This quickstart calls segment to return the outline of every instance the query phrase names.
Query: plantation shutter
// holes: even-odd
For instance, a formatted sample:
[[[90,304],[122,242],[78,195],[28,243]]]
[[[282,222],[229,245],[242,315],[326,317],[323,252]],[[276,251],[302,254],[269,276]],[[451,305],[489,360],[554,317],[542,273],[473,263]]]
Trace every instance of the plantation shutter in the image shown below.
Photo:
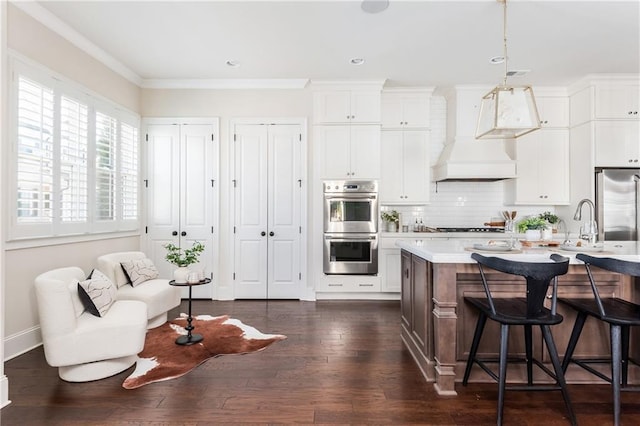
[[[16,220],[18,224],[34,223],[51,223],[53,218],[52,211],[53,176],[53,156],[54,108],[54,98],[53,89],[21,76],[18,82],[17,123],[17,160],[16,167],[17,199]]]
[[[100,112],[96,112],[96,155],[95,159],[96,163],[95,180],[96,220],[101,221],[115,220],[116,204],[116,200],[115,196],[116,188],[115,180],[116,176],[116,172],[115,168],[116,162],[117,120],[114,118]]]
[[[61,97],[60,128],[61,133],[60,142],[60,221],[68,223],[87,222],[88,216],[88,106],[65,96]]]
[[[126,221],[134,220],[138,220],[138,128],[122,122],[121,126],[120,157],[121,199],[122,197],[122,219]]]

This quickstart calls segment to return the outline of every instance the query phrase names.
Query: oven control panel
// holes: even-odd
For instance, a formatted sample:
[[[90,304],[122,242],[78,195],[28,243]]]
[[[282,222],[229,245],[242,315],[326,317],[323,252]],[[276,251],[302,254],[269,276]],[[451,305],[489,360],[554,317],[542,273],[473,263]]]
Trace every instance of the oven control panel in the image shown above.
[[[377,181],[325,181],[323,184],[325,193],[378,193],[378,188]]]

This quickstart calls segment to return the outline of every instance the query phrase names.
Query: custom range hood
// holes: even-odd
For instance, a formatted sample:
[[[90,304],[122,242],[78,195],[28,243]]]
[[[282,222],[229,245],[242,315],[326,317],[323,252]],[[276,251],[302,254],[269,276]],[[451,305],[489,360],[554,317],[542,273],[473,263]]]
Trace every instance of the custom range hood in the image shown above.
[[[447,142],[437,162],[432,168],[433,181],[494,181],[516,177],[516,162],[510,158],[506,151],[504,139],[496,139],[476,140],[475,135],[481,98],[487,91],[487,87],[467,86],[457,86],[435,92],[444,96],[447,102]]]

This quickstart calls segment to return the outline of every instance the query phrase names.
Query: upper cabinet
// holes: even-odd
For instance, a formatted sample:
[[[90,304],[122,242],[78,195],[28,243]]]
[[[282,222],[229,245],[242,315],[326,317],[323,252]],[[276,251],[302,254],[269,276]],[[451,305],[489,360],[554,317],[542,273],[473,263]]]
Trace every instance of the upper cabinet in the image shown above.
[[[387,90],[383,91],[381,104],[382,112],[382,124],[383,128],[392,129],[425,129],[430,127],[430,102],[432,90],[410,90]]]
[[[361,178],[378,179],[380,175],[380,125],[363,125],[361,126],[315,126],[314,144],[316,148],[316,155],[319,174],[319,178],[336,179],[348,179]]]
[[[314,124],[379,124],[381,119],[381,96],[382,82],[350,82],[346,83],[332,82],[313,82],[313,108]]]
[[[595,122],[595,156],[594,158],[596,167],[640,167],[640,120],[604,120]]]
[[[595,86],[595,119],[640,119],[640,84],[621,84],[615,85],[608,84]]]
[[[569,127],[569,99],[565,96],[541,96],[536,98],[536,103],[539,114],[541,127],[544,128],[565,128]]]
[[[380,199],[383,204],[403,204],[420,205],[429,203],[430,183],[429,150],[429,131],[425,130],[383,130],[381,144],[381,157],[383,161],[381,165],[380,194]]]

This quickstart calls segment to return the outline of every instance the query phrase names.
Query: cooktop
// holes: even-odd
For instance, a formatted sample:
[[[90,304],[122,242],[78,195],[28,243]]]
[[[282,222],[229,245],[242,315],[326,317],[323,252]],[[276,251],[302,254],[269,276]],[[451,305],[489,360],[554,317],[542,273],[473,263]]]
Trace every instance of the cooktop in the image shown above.
[[[436,228],[437,232],[495,232],[504,232],[504,228],[500,227],[442,227],[440,228]]]

